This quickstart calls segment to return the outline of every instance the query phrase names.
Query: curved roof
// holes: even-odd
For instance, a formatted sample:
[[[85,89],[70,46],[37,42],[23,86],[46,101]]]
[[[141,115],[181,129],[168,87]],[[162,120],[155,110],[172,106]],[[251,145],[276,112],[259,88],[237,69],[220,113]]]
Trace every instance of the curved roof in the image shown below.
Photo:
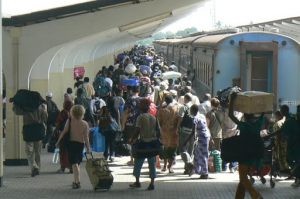
[[[208,35],[204,37],[201,37],[196,40],[193,42],[193,46],[204,46],[213,47],[217,46],[219,42],[220,42],[226,38],[236,34],[221,34],[219,35]]]
[[[199,36],[188,37],[184,38],[177,42],[175,43],[178,44],[190,44],[199,38],[200,38],[206,35],[197,35]]]

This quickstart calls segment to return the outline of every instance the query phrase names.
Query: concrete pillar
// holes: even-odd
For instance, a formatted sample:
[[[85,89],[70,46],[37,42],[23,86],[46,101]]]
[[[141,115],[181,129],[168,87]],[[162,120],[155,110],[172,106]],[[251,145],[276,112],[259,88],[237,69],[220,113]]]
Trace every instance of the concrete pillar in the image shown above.
[[[8,102],[7,107],[7,132],[6,143],[10,143],[5,145],[6,156],[5,161],[5,165],[27,165],[28,163],[25,155],[24,144],[22,136],[22,117],[15,115],[12,111],[12,104]],[[20,77],[25,74],[20,74],[19,54],[20,44],[21,28],[12,28],[10,31],[10,35],[12,43],[12,50],[11,57],[12,61],[13,79],[13,83],[7,90],[7,96],[12,97],[21,86],[24,88],[24,85],[21,85],[19,81]],[[2,84],[1,87],[2,90]]]
[[[1,132],[0,139],[0,187],[4,186],[3,185],[3,164],[4,158],[3,141],[3,137]],[[3,95],[2,88],[3,83],[2,74],[2,25],[0,28],[0,62],[0,87],[1,99],[2,99],[2,93]],[[0,129],[2,132],[2,121],[3,119],[1,115],[0,120]],[[2,7],[1,0],[0,1],[0,15],[2,19],[2,12],[1,14]],[[2,113],[2,108],[3,110],[2,104],[2,100],[1,100],[0,107],[0,113]]]

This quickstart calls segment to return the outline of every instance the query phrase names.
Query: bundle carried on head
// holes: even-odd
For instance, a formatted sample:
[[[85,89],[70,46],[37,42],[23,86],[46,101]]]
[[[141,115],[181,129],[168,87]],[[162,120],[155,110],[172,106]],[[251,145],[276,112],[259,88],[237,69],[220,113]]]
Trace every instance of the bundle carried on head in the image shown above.
[[[229,87],[224,89],[220,91],[218,91],[217,96],[218,100],[219,98],[220,104],[223,107],[227,107],[229,102],[229,100],[231,93],[236,92],[241,92],[241,88],[237,86],[233,86],[235,87]]]

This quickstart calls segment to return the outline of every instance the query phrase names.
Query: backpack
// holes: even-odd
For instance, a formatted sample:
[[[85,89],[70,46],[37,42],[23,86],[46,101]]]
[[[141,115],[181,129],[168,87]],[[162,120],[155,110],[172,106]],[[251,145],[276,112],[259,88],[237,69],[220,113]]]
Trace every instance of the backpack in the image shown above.
[[[190,109],[189,107],[185,105],[184,109],[185,107],[185,109],[183,118],[181,123],[181,127],[186,127],[184,128],[192,129],[194,124],[194,118],[190,113]]]
[[[94,82],[94,88],[97,93],[98,93],[99,97],[106,97],[112,89],[110,85],[105,79],[105,77],[101,76],[97,76]]]
[[[84,83],[81,84],[77,87],[80,88],[83,90],[82,95],[82,96],[86,98],[88,95],[87,96],[87,91],[84,85]]]

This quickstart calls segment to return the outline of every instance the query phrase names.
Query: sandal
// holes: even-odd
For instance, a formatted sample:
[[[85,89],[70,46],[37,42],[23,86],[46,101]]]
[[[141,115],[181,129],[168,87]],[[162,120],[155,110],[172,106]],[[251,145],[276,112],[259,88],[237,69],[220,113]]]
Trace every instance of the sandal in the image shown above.
[[[75,182],[72,183],[72,188],[74,189],[78,189],[82,186],[80,186],[80,182],[77,183]]]
[[[141,183],[139,182],[135,182],[131,184],[128,186],[131,188],[140,188],[141,187]]]

